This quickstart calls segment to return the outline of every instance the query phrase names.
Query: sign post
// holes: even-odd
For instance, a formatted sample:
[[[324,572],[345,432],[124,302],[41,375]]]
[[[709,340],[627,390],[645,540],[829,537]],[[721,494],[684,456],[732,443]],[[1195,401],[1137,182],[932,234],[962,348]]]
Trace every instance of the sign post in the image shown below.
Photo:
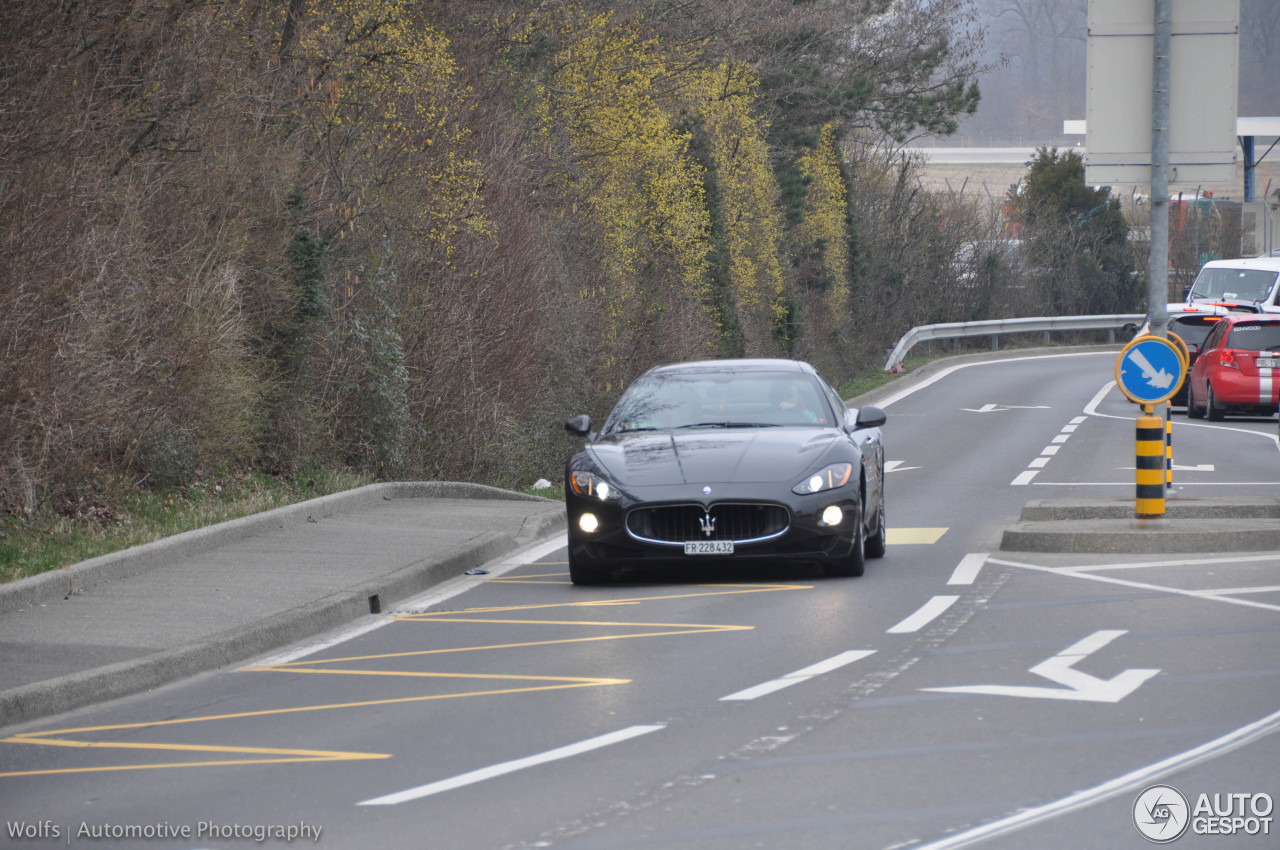
[[[1121,351],[1115,366],[1117,385],[1130,400],[1143,406],[1143,413],[1136,422],[1136,485],[1135,514],[1137,518],[1158,518],[1164,516],[1167,459],[1166,422],[1154,414],[1154,405],[1167,401],[1178,391],[1186,373],[1187,360],[1178,345],[1163,337],[1147,335],[1133,340]]]

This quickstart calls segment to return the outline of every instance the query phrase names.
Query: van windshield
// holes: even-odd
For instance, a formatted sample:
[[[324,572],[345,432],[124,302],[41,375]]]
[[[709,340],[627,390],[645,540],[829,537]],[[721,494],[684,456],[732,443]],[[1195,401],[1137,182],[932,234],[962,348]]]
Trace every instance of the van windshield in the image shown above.
[[[1235,268],[1205,267],[1200,272],[1188,296],[1188,300],[1199,299],[1218,299],[1240,301],[1269,302],[1279,274],[1274,271]]]

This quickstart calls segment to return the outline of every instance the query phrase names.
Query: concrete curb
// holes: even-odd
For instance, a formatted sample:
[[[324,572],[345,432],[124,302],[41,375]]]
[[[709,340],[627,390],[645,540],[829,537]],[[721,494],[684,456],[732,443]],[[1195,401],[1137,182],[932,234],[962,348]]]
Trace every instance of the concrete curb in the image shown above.
[[[1020,521],[1004,531],[1000,551],[1025,552],[1145,554],[1164,554],[1222,552],[1256,552],[1280,550],[1280,500],[1264,498],[1214,497],[1167,499],[1165,516],[1157,519],[1136,519],[1133,498],[1036,500],[1025,504]]]
[[[196,674],[239,663],[260,654],[342,626],[370,612],[370,598],[376,595],[382,605],[415,595],[444,580],[499,557],[518,547],[510,536],[495,534],[443,554],[439,559],[412,565],[392,574],[293,609],[265,621],[250,624],[148,656],[27,685],[0,693],[0,728],[61,713],[159,687]]]
[[[1069,521],[1053,523],[1018,523],[1004,531],[1000,549],[1006,552],[1161,554],[1224,552],[1255,552],[1280,550],[1280,521],[1263,526],[1261,520],[1213,520],[1212,525],[1168,519],[1146,520],[1118,520]]]
[[[82,592],[98,584],[144,573],[183,557],[240,541],[269,529],[331,516],[340,511],[360,509],[388,499],[428,498],[497,499],[516,501],[552,501],[484,485],[454,482],[389,482],[374,484],[305,501],[178,534],[149,543],[100,556],[63,568],[0,585],[0,613],[17,610]]]
[[[140,574],[183,556],[247,538],[266,530],[398,498],[463,498],[545,502],[548,509],[527,517],[516,535],[492,533],[400,569],[279,614],[161,652],[0,692],[0,729],[148,690],[203,672],[224,667],[341,626],[371,612],[375,596],[381,609],[565,528],[568,524],[561,503],[481,485],[447,482],[396,482],[369,486],[308,501],[186,533],[77,564],[48,579],[42,575],[11,584],[28,586],[9,591],[0,608],[66,595],[68,587],[84,587],[126,576]]]
[[[1165,503],[1165,519],[1280,519],[1280,498],[1215,496],[1211,497],[1167,497]],[[1020,518],[1023,522],[1038,522],[1109,519],[1134,519],[1135,509],[1133,497],[1106,498],[1046,499],[1027,502],[1023,507]]]

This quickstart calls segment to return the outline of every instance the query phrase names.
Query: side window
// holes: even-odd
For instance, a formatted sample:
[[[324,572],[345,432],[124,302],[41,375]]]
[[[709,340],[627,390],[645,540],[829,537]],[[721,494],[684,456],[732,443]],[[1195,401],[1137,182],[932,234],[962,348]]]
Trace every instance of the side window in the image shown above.
[[[1226,323],[1221,321],[1216,323],[1214,328],[1206,340],[1202,350],[1208,351],[1218,347],[1224,334]]]
[[[823,390],[834,410],[837,420],[834,424],[838,427],[842,427],[845,414],[848,408],[833,387],[824,380],[821,383]]]

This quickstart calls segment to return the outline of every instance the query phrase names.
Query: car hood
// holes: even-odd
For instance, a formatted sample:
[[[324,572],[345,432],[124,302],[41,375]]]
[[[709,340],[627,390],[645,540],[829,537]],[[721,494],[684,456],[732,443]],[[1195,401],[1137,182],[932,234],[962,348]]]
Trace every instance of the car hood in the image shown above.
[[[676,433],[639,433],[608,436],[591,445],[589,451],[602,471],[620,485],[645,486],[680,484],[757,483],[793,482],[819,461],[834,442],[844,438],[841,432],[829,429],[751,428],[747,429],[710,429]]]

